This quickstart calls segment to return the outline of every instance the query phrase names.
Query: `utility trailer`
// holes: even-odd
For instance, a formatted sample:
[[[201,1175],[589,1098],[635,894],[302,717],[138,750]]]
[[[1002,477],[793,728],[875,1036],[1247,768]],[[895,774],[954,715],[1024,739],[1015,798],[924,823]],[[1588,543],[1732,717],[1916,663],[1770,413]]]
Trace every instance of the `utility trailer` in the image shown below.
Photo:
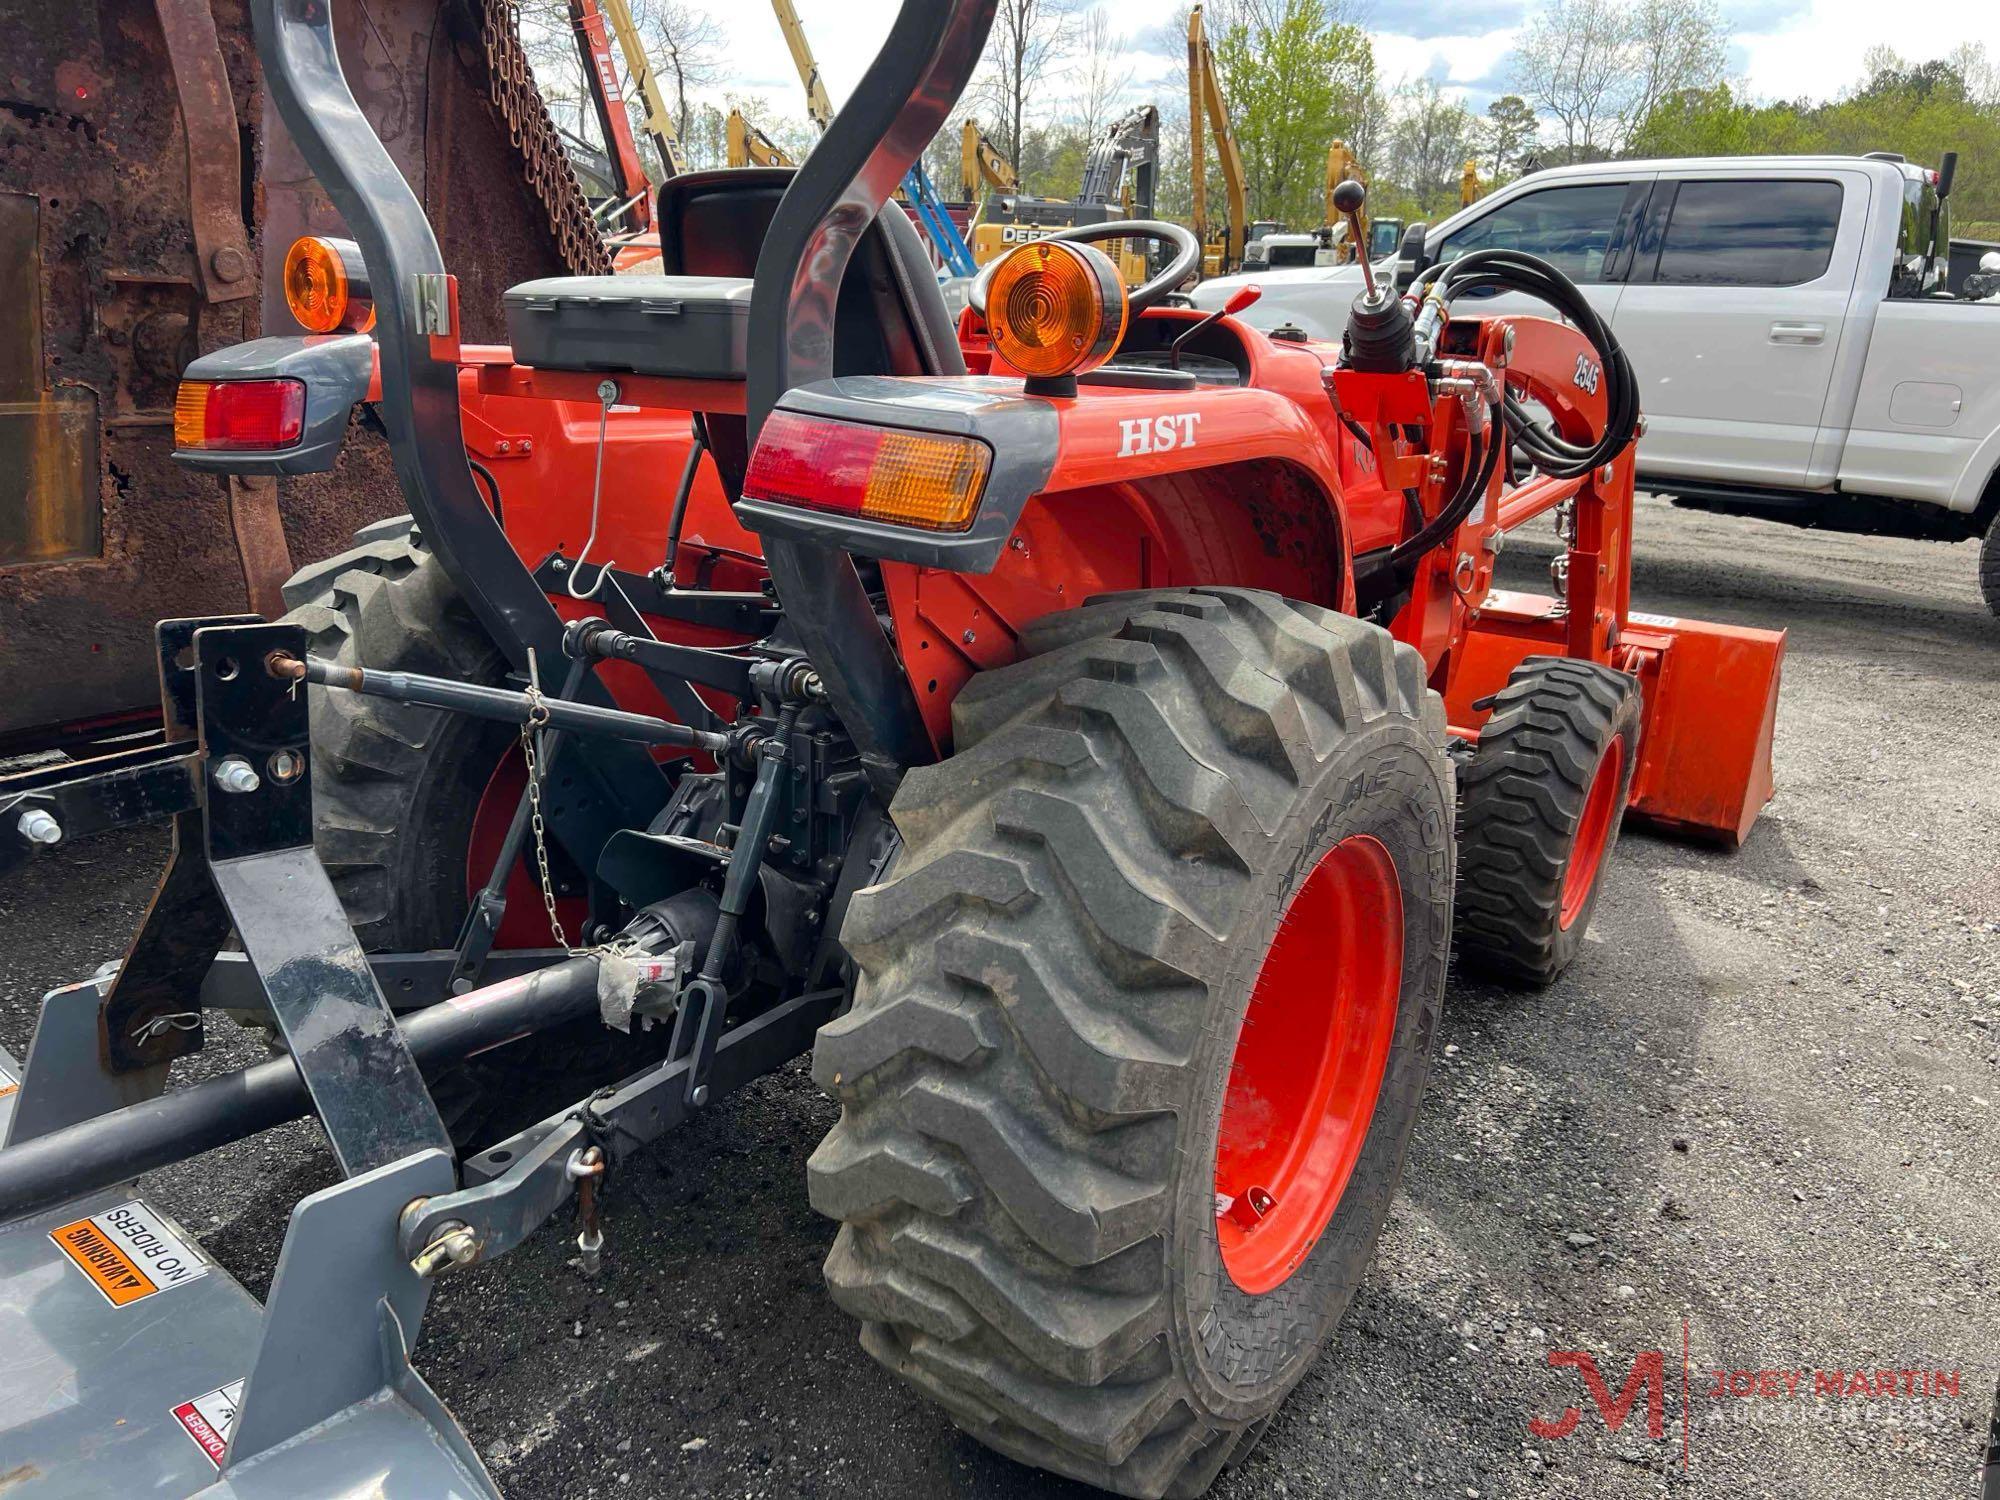
[[[122,961],[51,995],[0,1109],[0,1453],[20,1494],[494,1496],[476,1452],[409,1363],[433,1280],[472,1273],[572,1209],[584,1268],[619,1248],[601,1196],[623,1162],[726,1091],[804,1052],[843,1113],[807,1167],[811,1201],[841,1224],[825,1274],[873,1357],[998,1452],[1129,1495],[1197,1494],[1249,1449],[1345,1312],[1392,1200],[1426,1079],[1448,963],[1522,984],[1547,983],[1575,956],[1624,813],[1733,845],[1766,800],[1782,635],[1628,610],[1635,381],[1577,289],[1533,259],[1494,251],[1358,300],[1342,347],[1270,337],[1175,300],[1202,247],[1183,227],[1143,220],[1063,230],[993,264],[954,325],[906,216],[879,211],[967,84],[993,21],[993,0],[906,4],[862,85],[803,168],[677,176],[658,201],[663,275],[532,281],[507,293],[508,347],[468,344],[456,284],[408,185],[350,100],[323,0],[255,0],[266,87],[355,238],[301,242],[293,291],[334,332],[236,345],[189,367],[177,403],[179,457],[216,473],[323,472],[359,403],[386,427],[411,515],[292,580],[287,617],[165,620],[155,634],[166,743],[0,782],[7,859],[106,828],[171,821],[174,855]],[[308,1114],[320,1122],[343,1179],[295,1207],[263,1309],[133,1182],[153,1169]],[[1547,598],[1491,590],[1505,530],[1551,513],[1567,542]],[[265,1027],[280,1054],[253,1068],[166,1087],[222,1016]],[[1572,320],[1456,315],[1458,295],[1525,289]],[[1159,242],[1166,267],[1129,295],[1094,239]]]

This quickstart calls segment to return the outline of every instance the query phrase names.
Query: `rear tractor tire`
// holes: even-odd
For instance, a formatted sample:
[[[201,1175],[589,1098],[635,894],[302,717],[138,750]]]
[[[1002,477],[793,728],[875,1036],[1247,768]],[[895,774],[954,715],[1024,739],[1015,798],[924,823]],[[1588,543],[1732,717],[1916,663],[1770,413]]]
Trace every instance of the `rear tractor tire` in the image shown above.
[[[835,1301],[862,1321],[863,1348],[1005,1456],[1132,1496],[1197,1495],[1250,1445],[1333,1332],[1365,1271],[1398,1183],[1430,1062],[1448,955],[1454,846],[1443,715],[1416,654],[1366,622],[1257,591],[1201,588],[1108,596],[1028,627],[1022,661],[975,677],[953,704],[954,757],[908,774],[891,807],[904,846],[882,882],[857,894],[841,932],[859,972],[853,1008],[820,1032],[813,1071],[843,1112],[809,1164],[812,1203],[842,1224],[825,1269]]]
[[[1570,964],[1580,949],[1621,824],[1638,758],[1643,706],[1638,679],[1610,668],[1569,658],[1529,657],[1519,665],[1498,695],[1470,763],[1462,767],[1456,934],[1460,962],[1479,976],[1522,987],[1546,987]]]
[[[309,698],[316,847],[364,948],[370,952],[431,950],[454,947],[468,906],[468,852],[482,796],[519,735],[504,724],[342,691],[313,689]],[[505,681],[505,660],[407,517],[403,515],[363,529],[349,550],[299,572],[284,587],[289,622],[307,627],[311,654],[354,666],[432,674],[489,686]],[[588,1020],[484,1053],[431,1080],[432,1092],[460,1148],[482,1147],[652,1060],[665,1044],[666,1028],[626,1036]]]

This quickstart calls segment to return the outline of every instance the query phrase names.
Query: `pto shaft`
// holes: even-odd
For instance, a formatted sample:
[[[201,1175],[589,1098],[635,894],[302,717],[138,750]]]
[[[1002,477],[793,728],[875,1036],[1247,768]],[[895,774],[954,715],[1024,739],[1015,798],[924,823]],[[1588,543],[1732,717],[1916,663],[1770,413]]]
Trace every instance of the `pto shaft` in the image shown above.
[[[234,1072],[57,1130],[0,1151],[0,1223],[120,1182],[309,1114],[310,1096],[289,1056]],[[419,1066],[430,1076],[476,1052],[510,1040],[597,1013],[597,958],[579,957],[455,997],[398,1019],[404,1039]]]

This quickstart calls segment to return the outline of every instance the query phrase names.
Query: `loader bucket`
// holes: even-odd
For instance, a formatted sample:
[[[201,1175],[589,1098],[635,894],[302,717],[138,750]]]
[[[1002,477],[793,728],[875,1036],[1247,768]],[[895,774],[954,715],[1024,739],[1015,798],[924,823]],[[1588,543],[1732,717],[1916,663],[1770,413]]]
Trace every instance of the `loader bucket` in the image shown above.
[[[1639,676],[1644,694],[1644,724],[1628,810],[1667,830],[1734,846],[1741,844],[1773,793],[1771,754],[1785,633],[1632,611],[1627,617],[1612,664]],[[1474,736],[1487,715],[1481,705],[1528,655],[1563,654],[1563,617],[1547,596],[1495,591],[1489,596],[1467,638],[1446,705],[1454,730]]]

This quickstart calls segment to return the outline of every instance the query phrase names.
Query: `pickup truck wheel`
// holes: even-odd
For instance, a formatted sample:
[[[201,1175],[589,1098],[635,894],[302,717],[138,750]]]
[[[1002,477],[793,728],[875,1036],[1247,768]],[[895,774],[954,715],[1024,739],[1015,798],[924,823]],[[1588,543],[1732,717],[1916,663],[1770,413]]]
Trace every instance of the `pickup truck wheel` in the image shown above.
[[[1979,571],[1980,584],[1986,605],[1993,615],[2000,618],[2000,512],[1996,514],[1986,533],[1981,549]]]
[[[891,811],[905,844],[884,880],[856,895],[841,935],[859,970],[853,1008],[820,1032],[813,1072],[843,1113],[808,1165],[813,1205],[842,1223],[825,1270],[835,1301],[862,1321],[862,1346],[985,1444],[1017,1460],[1132,1496],[1196,1495],[1247,1449],[1334,1330],[1367,1265],[1399,1178],[1429,1064],[1448,955],[1453,845],[1442,711],[1416,654],[1366,622],[1253,591],[1203,588],[1109,596],[1028,627],[1021,662],[976,676],[954,703],[955,755],[906,776]]]
[[[507,725],[351,693],[314,688],[309,699],[316,846],[364,949],[373,952],[452,948],[468,906],[468,854],[489,788],[519,790],[519,777],[504,765],[519,735]],[[300,571],[284,586],[289,621],[307,627],[310,653],[346,664],[441,675],[489,686],[504,681],[504,659],[418,534],[409,516],[379,522],[356,534],[354,548]],[[430,1080],[433,1095],[460,1148],[478,1148],[551,1112],[593,1087],[626,1074],[662,1053],[669,1029],[623,1036],[591,1020],[489,1051]]]
[[[1470,763],[1461,768],[1460,858],[1455,920],[1459,959],[1471,973],[1530,988],[1548,985],[1567,967],[1580,947],[1601,884],[1600,876],[1616,842],[1637,761],[1642,706],[1639,683],[1629,674],[1569,658],[1531,657],[1521,662],[1497,696]]]

